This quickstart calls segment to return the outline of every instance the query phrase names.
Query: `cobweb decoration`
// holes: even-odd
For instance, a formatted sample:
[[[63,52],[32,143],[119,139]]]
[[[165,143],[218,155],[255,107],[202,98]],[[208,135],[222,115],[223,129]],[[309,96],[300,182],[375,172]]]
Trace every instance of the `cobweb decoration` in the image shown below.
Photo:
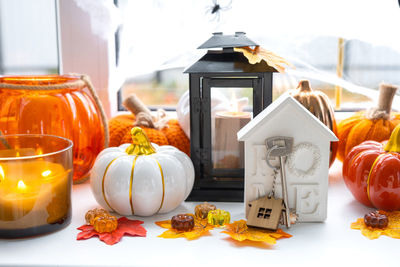
[[[118,9],[111,1],[105,0],[95,0],[97,1],[89,0],[74,0],[76,5],[80,8],[85,12],[89,14],[91,27],[93,33],[99,36],[105,40],[108,40],[109,36],[114,34],[122,22],[122,18],[120,13]]]

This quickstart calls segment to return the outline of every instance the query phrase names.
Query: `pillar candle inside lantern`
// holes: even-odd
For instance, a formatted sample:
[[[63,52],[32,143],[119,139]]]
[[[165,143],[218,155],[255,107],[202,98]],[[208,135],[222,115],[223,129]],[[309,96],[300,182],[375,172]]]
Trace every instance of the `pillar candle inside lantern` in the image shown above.
[[[243,145],[237,141],[237,132],[251,120],[251,113],[249,112],[242,111],[242,109],[248,102],[247,98],[236,99],[234,93],[230,105],[230,110],[217,112],[215,116],[215,127],[213,151],[213,158],[214,168],[231,169],[244,168],[244,149]]]

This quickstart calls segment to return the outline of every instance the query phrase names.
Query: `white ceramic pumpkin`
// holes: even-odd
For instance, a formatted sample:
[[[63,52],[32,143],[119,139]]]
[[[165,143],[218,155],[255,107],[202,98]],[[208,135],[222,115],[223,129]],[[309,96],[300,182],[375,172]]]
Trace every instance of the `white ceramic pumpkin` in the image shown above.
[[[124,215],[150,216],[156,213],[166,213],[172,211],[182,203],[188,196],[192,189],[194,181],[194,168],[190,158],[186,154],[171,146],[159,146],[150,143],[146,135],[140,127],[135,127],[131,130],[132,138],[132,144],[124,144],[118,147],[112,147],[104,149],[98,156],[91,171],[91,187],[97,201],[103,208]]]
[[[181,97],[178,103],[176,108],[177,116],[178,121],[181,127],[188,137],[190,139],[190,100],[189,91],[186,91]],[[215,113],[218,111],[229,110],[229,100],[222,94],[218,92],[212,93],[211,106],[212,117],[215,117]]]
[[[243,107],[247,106],[248,102],[248,97],[241,98],[234,100],[230,100],[222,93],[217,91],[213,91],[211,97],[211,117],[214,118],[217,112],[222,111],[230,111],[233,105],[241,111]],[[179,124],[189,139],[190,137],[190,98],[189,91],[186,91],[181,97],[176,107],[177,117]],[[214,124],[212,124],[212,131],[214,134]]]

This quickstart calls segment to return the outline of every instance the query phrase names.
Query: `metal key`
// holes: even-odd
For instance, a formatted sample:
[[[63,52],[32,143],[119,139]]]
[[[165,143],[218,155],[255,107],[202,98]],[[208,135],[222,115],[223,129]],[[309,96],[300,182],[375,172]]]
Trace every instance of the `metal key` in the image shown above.
[[[285,157],[291,153],[293,145],[293,137],[275,136],[277,137],[271,137],[266,140],[267,151],[267,156],[266,161],[269,166],[274,169],[279,168],[280,172],[282,188],[282,194],[283,200],[285,207],[285,213],[284,220],[287,228],[290,228],[290,212],[289,207],[287,186],[285,170]],[[269,157],[279,157],[279,166],[272,166],[269,161]]]

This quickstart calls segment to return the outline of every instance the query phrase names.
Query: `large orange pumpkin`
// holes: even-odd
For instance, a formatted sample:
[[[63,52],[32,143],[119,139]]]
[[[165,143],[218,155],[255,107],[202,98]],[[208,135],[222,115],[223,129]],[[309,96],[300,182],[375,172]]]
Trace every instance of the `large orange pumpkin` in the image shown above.
[[[289,92],[291,96],[292,96],[304,106],[308,110],[324,124],[330,129],[331,129],[333,133],[337,134],[337,126],[334,115],[334,111],[330,103],[330,101],[327,95],[320,91],[312,89],[308,80],[301,80],[297,88]],[[337,142],[331,142],[330,149],[330,161],[329,166],[331,166],[334,161],[336,157],[337,149],[338,145]]]
[[[343,161],[352,148],[367,140],[372,140],[378,142],[389,139],[390,136],[393,130],[400,122],[400,113],[396,112],[391,112],[391,106],[397,87],[389,84],[381,84],[379,89],[380,93],[377,107],[361,111],[348,118],[341,121],[338,125],[338,132],[339,144],[337,156],[339,160]]]
[[[124,143],[131,143],[131,138],[130,131],[133,126],[139,126],[144,130],[150,141],[159,145],[171,145],[179,149],[190,156],[190,141],[179,125],[178,121],[175,119],[170,119],[166,121],[163,119],[156,121],[150,114],[150,112],[144,105],[135,95],[132,95],[123,102],[125,107],[133,113],[131,114],[122,114],[110,119],[109,123],[110,141],[109,146],[118,146]]]
[[[343,177],[346,185],[358,201],[367,206],[374,207],[378,209],[389,210],[400,210],[400,124],[393,131],[388,142],[379,143],[375,141],[366,141],[354,147],[346,157],[343,163]]]

